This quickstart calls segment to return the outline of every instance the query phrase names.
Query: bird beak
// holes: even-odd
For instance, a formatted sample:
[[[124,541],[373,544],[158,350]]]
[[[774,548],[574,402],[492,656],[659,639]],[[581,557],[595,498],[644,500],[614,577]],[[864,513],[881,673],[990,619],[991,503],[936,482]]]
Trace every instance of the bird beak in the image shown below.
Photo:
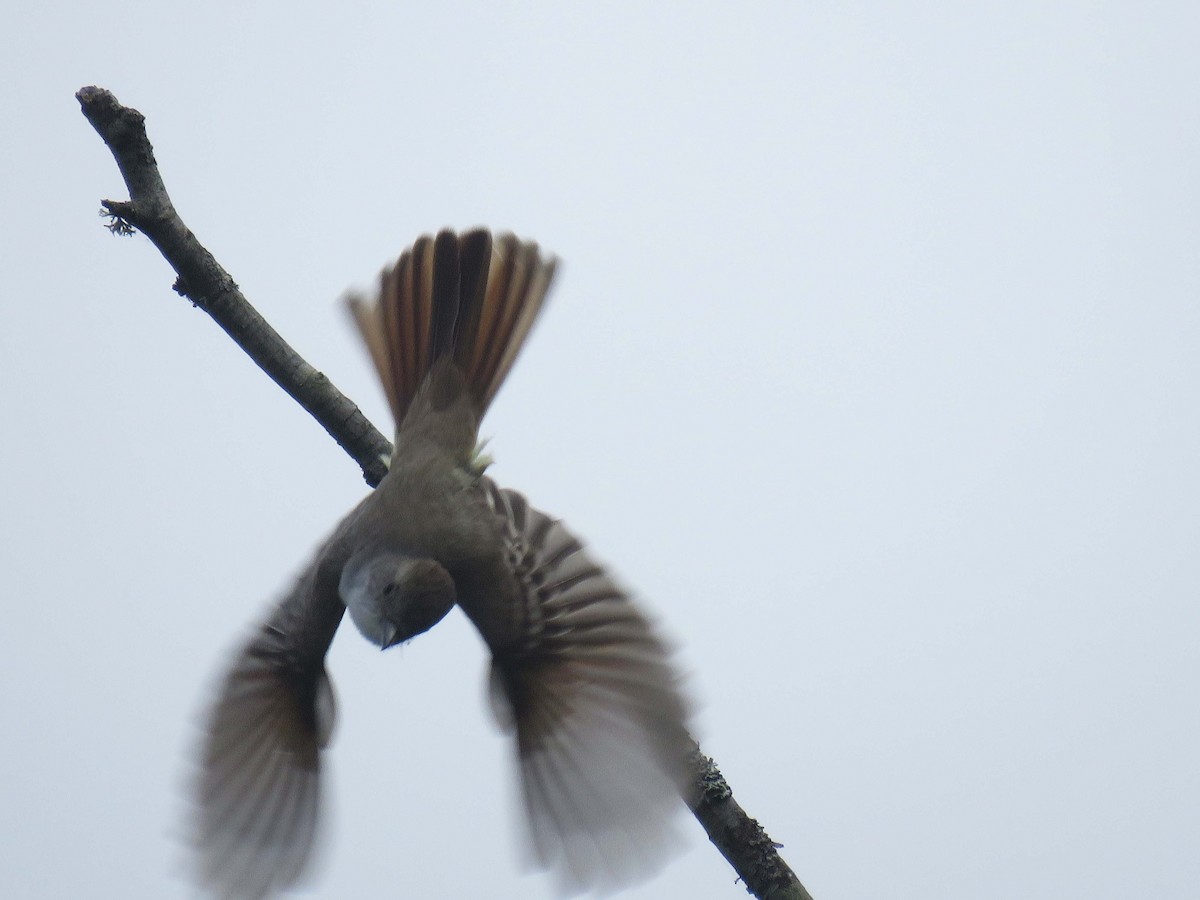
[[[381,646],[381,651],[387,650],[396,643],[397,629],[394,625],[390,626],[386,641]]]

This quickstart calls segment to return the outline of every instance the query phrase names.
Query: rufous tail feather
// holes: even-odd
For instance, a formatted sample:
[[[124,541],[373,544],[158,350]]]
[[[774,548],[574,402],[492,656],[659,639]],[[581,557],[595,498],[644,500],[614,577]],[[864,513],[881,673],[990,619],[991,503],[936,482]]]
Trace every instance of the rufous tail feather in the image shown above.
[[[558,261],[540,253],[537,243],[522,241],[507,233],[494,236],[479,228],[460,234],[445,229],[434,237],[422,236],[382,273],[379,294],[374,303],[351,295],[349,306],[381,380],[396,423],[400,423],[434,363],[445,356],[452,356],[483,416],[508,373],[544,303]]]

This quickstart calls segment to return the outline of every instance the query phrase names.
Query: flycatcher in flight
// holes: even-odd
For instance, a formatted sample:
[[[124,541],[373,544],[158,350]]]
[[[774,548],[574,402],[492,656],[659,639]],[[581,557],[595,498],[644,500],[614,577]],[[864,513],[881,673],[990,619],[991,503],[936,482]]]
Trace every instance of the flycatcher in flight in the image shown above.
[[[367,640],[386,648],[423,633],[457,604],[478,630],[491,652],[491,694],[497,719],[513,735],[532,847],[538,863],[555,870],[567,891],[616,887],[653,872],[668,849],[671,819],[691,796],[686,707],[667,648],[640,611],[563,525],[489,479],[478,446],[480,422],[508,373],[542,306],[556,267],[533,243],[479,230],[421,238],[384,272],[375,301],[351,300],[352,311],[382,382],[397,427],[389,473],[337,527],[293,587],[233,659],[208,719],[195,793],[198,876],[203,885],[222,897],[264,898],[297,881],[311,853],[320,811],[320,768],[334,720],[333,692],[323,661],[345,610]]]

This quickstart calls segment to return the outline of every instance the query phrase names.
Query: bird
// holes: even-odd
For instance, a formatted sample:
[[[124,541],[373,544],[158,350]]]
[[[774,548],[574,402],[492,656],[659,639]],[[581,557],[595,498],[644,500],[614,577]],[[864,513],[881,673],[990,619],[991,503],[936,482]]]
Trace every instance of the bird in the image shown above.
[[[349,296],[348,305],[382,384],[396,428],[387,475],[336,527],[293,584],[233,655],[217,687],[203,727],[193,787],[192,843],[197,885],[214,896],[255,899],[274,896],[297,884],[310,868],[322,807],[322,771],[335,720],[335,699],[324,659],[346,611],[363,638],[386,650],[426,632],[457,606],[477,629],[490,653],[489,694],[497,724],[512,737],[531,858],[556,876],[560,893],[607,892],[651,876],[677,846],[673,819],[692,796],[690,705],[669,644],[639,605],[563,524],[485,474],[490,460],[479,445],[479,426],[542,310],[558,264],[534,242],[480,228],[421,236],[382,272],[376,297]]]

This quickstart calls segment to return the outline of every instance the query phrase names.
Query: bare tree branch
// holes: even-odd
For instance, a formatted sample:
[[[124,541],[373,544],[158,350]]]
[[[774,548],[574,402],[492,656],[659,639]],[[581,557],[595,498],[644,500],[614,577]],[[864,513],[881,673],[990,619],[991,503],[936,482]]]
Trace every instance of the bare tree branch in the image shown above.
[[[194,236],[176,213],[162,180],[140,111],[122,106],[109,91],[91,85],[76,92],[83,113],[112,152],[130,193],[130,201],[102,200],[110,230],[118,234],[145,233],[179,276],[172,287],[210,315],[243,350],[286,392],[309,412],[360,466],[369,485],[374,486],[383,478],[392,447],[355,405],[321,373],[305,362],[248,302],[227,272]],[[731,789],[711,759],[704,756],[696,744],[693,760],[698,797],[692,812],[752,895],[763,900],[813,900],[756,820],[750,818],[733,799]]]
[[[730,787],[711,758],[703,755],[697,743],[693,755],[693,769],[699,797],[692,810],[712,842],[735,870],[751,895],[762,900],[813,900],[810,894],[778,853],[780,845],[771,840],[757,820],[750,817],[734,799]]]
[[[141,112],[122,106],[109,91],[95,87],[83,87],[76,95],[84,114],[112,152],[131,195],[128,202],[104,200],[101,206],[112,219],[109,228],[120,235],[140,229],[155,245],[179,276],[173,288],[211,316],[242,349],[286,392],[309,412],[360,466],[369,485],[376,486],[386,472],[385,459],[392,453],[389,441],[374,428],[361,411],[322,374],[306,362],[247,301],[232,278],[185,225],[176,212],[160,176]]]

